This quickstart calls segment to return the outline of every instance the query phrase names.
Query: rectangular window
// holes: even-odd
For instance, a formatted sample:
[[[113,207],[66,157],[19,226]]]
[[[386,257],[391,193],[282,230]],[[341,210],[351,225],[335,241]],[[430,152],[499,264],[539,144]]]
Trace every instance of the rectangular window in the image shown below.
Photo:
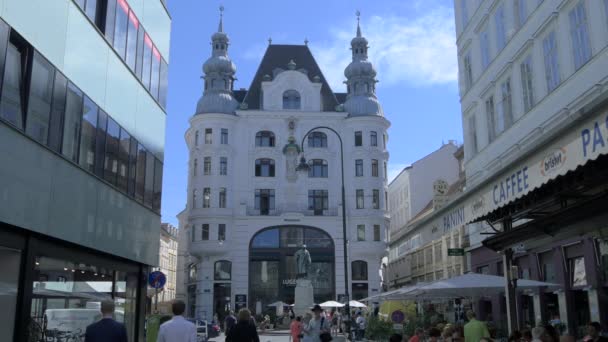
[[[561,82],[559,73],[557,45],[555,31],[551,31],[543,40],[543,52],[544,58],[547,88],[549,93],[553,91]]]
[[[471,57],[470,53],[467,53],[464,58],[463,63],[464,68],[465,86],[466,90],[468,90],[472,87],[473,81]]]
[[[27,52],[27,44],[12,31],[6,54],[2,91],[0,102],[0,117],[21,130],[23,129],[24,113],[24,95],[25,87],[24,80],[26,76]]]
[[[388,172],[387,167],[387,163],[386,160],[383,164],[383,169],[384,179],[387,180],[388,180]]]
[[[362,146],[362,133],[361,131],[357,131],[354,133],[355,137],[355,146]]]
[[[380,207],[380,193],[378,189],[373,189],[372,195],[373,193],[372,202],[373,209],[379,209]]]
[[[193,162],[192,170],[192,174],[193,176],[197,176],[198,172],[198,159],[195,158]]]
[[[49,122],[53,92],[53,85],[55,68],[36,51],[32,63],[30,83],[26,128],[26,134],[41,143],[46,145],[48,140]]]
[[[153,210],[159,214],[161,209],[162,193],[162,187],[163,167],[163,163],[158,159],[154,158],[154,177],[153,192],[154,196],[153,203]]]
[[[211,157],[204,157],[204,166],[203,164],[204,169],[203,171],[204,175],[210,175],[211,173]]]
[[[202,224],[202,234],[201,238],[204,242],[205,241],[209,240],[209,224]]]
[[[518,28],[521,28],[525,23],[527,19],[528,12],[526,6],[526,0],[516,0],[515,3],[515,11],[517,23]]]
[[[107,0],[106,7],[105,28],[104,32],[108,42],[112,43],[114,40],[114,30],[116,15],[117,0]]]
[[[308,176],[312,178],[327,178],[328,176],[328,165],[326,161],[322,159],[314,159],[309,162],[309,169]]]
[[[474,115],[471,115],[468,119],[468,135],[470,143],[470,151],[472,155],[471,156],[477,153],[478,151],[478,144],[476,130],[476,120]]]
[[[155,158],[153,154],[149,151],[147,151],[146,160],[145,188],[144,197],[144,205],[148,206],[148,207],[152,208],[154,203],[154,180],[155,162]]]
[[[94,102],[88,97],[84,95],[84,101],[82,118],[81,123],[80,145],[79,158],[79,164],[84,168],[90,172],[95,172],[96,132],[98,117],[98,108]]]
[[[378,160],[374,159],[372,159],[371,164],[371,171],[372,177],[378,177]]]
[[[388,210],[388,203],[389,205],[388,198],[388,192],[386,191],[384,192],[385,198],[385,204],[384,209],[387,210]]]
[[[355,159],[356,169],[355,176],[358,177],[362,177],[363,175],[363,160],[361,159],[357,159],[356,161]]]
[[[590,42],[587,24],[587,20],[584,1],[582,0],[569,12],[570,29],[574,59],[575,69],[577,70],[585,64],[591,57],[591,51]]]
[[[374,241],[381,241],[381,232],[380,225],[373,225],[373,229]]]
[[[143,82],[142,73],[143,68],[144,50],[144,35],[145,31],[141,25],[140,24],[138,31],[137,37],[137,41],[136,60],[135,73],[139,80]]]
[[[220,170],[219,174],[222,175],[227,175],[227,157],[220,157]]]
[[[138,160],[138,155],[137,157],[138,149],[138,144],[137,140],[133,137],[131,137],[130,147],[129,154],[129,161],[128,184],[128,192],[129,196],[135,196],[136,180]],[[102,111],[99,112],[102,113]]]
[[[501,103],[499,117],[502,122],[502,129],[497,131],[498,134],[509,128],[513,124],[512,101],[510,78],[507,78],[501,85]]]
[[[490,96],[485,102],[486,111],[486,115],[488,124],[488,128],[489,140],[490,143],[495,140],[496,136],[496,132],[495,113],[493,96]]]
[[[359,209],[363,209],[364,207],[364,190],[362,189],[357,189],[356,192],[356,208]]]
[[[57,71],[55,75],[53,94],[52,107],[50,119],[49,129],[48,146],[57,153],[61,153],[63,124],[63,118],[65,111],[65,105],[68,79]]]
[[[365,225],[357,225],[357,241],[365,241]]]
[[[212,144],[212,129],[210,128],[206,128],[205,131],[205,136],[204,138],[205,144]]]
[[[145,149],[142,144],[138,144],[137,153],[137,164],[135,192],[135,196],[136,200],[143,203],[144,197],[145,188],[146,162],[146,156],[147,154]]]
[[[228,144],[228,129],[222,128],[221,131],[221,136],[220,143],[223,144]]]
[[[160,72],[160,76],[159,93],[158,98],[160,105],[164,108],[166,108],[167,102],[168,79],[168,65],[163,58],[162,60],[161,58]]]
[[[328,209],[328,190],[308,190],[308,209],[313,210],[315,215],[323,215],[323,211]]]
[[[133,12],[134,11],[129,11],[128,20],[127,34],[126,49],[126,56],[125,61],[131,70],[135,71],[136,69],[137,46],[138,38],[138,32],[140,24],[139,21]]]
[[[154,99],[158,99],[159,91],[160,75],[160,71],[161,57],[159,52],[155,46],[153,46],[152,55],[151,75],[150,84],[150,92]]]
[[[129,11],[129,7],[126,0],[117,0],[118,6],[116,6],[116,14],[114,26],[114,36],[113,47],[120,57],[124,60],[126,52],[127,32],[128,21]]]
[[[226,188],[222,188],[224,187],[220,188],[219,189],[219,208],[226,208],[226,196],[227,196],[226,192]]]
[[[260,215],[269,215],[269,211],[275,209],[275,193],[274,189],[255,189],[255,209],[260,211]]]
[[[83,93],[74,85],[69,81],[68,86],[66,105],[66,109],[64,119],[63,142],[62,147],[62,154],[72,161],[77,162],[78,154],[78,146],[80,130],[80,121],[82,114]]]
[[[144,85],[146,89],[150,90],[150,79],[152,60],[152,53],[153,45],[151,40],[147,33],[144,32],[143,56],[142,61],[142,73],[141,80]]]
[[[499,51],[503,49],[506,44],[505,18],[504,5],[501,4],[497,9],[495,13],[496,38],[497,50]]]
[[[101,3],[97,0],[86,0],[86,4],[84,8],[84,10],[86,14],[90,19],[92,21],[98,26],[98,19],[97,21],[98,15],[98,8],[101,7]]]
[[[489,39],[487,29],[486,30],[481,32],[480,35],[480,41],[481,55],[482,65],[483,69],[485,69],[489,66],[490,62],[490,54]]]
[[[370,146],[377,146],[377,132],[373,131],[371,131],[370,134]]]
[[[535,104],[534,101],[533,78],[532,67],[532,56],[530,55],[521,63],[520,67],[520,71],[521,77],[524,107],[524,111],[526,113],[532,109]]]
[[[106,153],[106,144],[107,128],[108,116],[103,110],[99,109],[97,119],[97,125],[95,145],[95,173],[98,177],[102,178],[104,177],[104,173]]]
[[[383,134],[383,149],[386,150],[388,137],[387,134]]]
[[[118,167],[118,152],[120,136],[120,127],[113,118],[109,118],[108,122],[106,138],[106,152],[104,164],[104,179],[112,184],[116,184],[117,175]]]
[[[223,241],[227,240],[226,239],[226,224],[219,224],[218,227],[218,240]]]
[[[211,189],[209,188],[203,188],[203,208],[210,208],[211,198]]]

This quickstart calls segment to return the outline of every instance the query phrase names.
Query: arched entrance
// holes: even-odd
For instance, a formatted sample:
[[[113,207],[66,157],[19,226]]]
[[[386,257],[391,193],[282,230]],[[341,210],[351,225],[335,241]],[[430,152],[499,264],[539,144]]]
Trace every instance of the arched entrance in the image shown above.
[[[256,233],[250,241],[249,254],[249,307],[255,312],[261,312],[266,310],[268,305],[279,300],[293,305],[296,282],[296,264],[294,254],[304,243],[311,254],[312,263],[309,276],[312,281],[314,289],[314,303],[335,299],[335,250],[333,240],[325,231],[314,227],[290,225],[266,228]]]

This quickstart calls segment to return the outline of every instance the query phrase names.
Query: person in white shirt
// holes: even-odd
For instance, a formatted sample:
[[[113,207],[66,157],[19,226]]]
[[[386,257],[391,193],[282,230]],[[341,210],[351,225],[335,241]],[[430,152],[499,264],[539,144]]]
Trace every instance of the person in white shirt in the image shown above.
[[[180,300],[177,300],[172,303],[172,310],[174,315],[172,319],[166,322],[161,325],[158,333],[157,342],[174,342],[178,341],[183,342],[197,342],[197,336],[196,326],[192,323],[186,320],[183,316],[186,306],[184,302]]]
[[[365,318],[360,311],[359,313],[358,311],[356,321],[357,326],[358,338],[362,339],[365,336],[366,322]]]

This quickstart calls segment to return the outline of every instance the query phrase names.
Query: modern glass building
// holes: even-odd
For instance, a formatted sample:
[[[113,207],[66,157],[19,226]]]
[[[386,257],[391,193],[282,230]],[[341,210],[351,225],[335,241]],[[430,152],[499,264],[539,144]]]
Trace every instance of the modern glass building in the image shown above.
[[[116,319],[125,323],[131,341],[143,341],[146,295],[146,277],[149,266],[157,264],[160,232],[160,214],[170,30],[171,19],[163,0],[0,0],[0,307],[0,341],[40,341],[77,339],[83,336],[87,325],[98,319],[100,301],[112,298],[116,304]]]

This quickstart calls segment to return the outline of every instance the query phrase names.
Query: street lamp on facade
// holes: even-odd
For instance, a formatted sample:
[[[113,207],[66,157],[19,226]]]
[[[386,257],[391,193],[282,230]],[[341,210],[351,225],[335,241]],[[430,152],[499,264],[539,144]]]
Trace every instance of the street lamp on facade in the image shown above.
[[[344,262],[344,276],[345,312],[346,334],[350,339],[350,326],[351,322],[349,302],[350,301],[349,292],[348,263],[347,238],[346,212],[345,208],[346,204],[344,180],[344,164],[343,143],[341,137],[337,131],[327,126],[320,126],[310,129],[303,137],[301,143],[302,156],[300,160],[300,163],[297,168],[298,171],[308,171],[310,167],[307,163],[305,157],[303,156],[304,150],[304,142],[310,133],[316,130],[323,129],[333,132],[338,138],[340,145],[341,176],[341,189],[342,211],[343,244]]]

